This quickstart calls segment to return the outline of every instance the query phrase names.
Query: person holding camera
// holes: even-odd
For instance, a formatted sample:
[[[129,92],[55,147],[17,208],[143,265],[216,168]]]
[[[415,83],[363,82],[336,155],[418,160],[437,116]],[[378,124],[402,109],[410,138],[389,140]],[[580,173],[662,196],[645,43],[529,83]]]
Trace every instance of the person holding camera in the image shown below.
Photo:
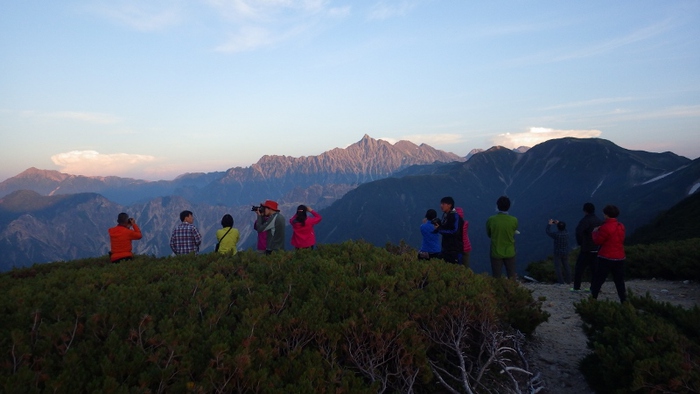
[[[418,260],[428,260],[434,258],[439,258],[441,248],[440,243],[440,236],[435,227],[435,223],[439,225],[440,221],[437,217],[437,212],[433,209],[428,209],[426,213],[420,228],[422,236],[422,243],[418,253]]]
[[[286,223],[285,219],[280,213],[277,202],[271,200],[267,200],[257,209],[252,209],[258,216],[256,221],[255,228],[258,233],[262,232],[266,232],[266,254],[270,254],[274,251],[279,250],[284,250],[285,232],[285,227]]]
[[[306,205],[299,205],[296,213],[290,220],[293,232],[291,240],[291,243],[294,248],[299,249],[313,248],[316,243],[315,233],[313,227],[322,220],[322,216]],[[312,215],[308,217],[307,213]]]
[[[139,240],[143,237],[140,229],[133,218],[130,218],[127,213],[122,212],[118,214],[116,226],[109,229],[110,243],[111,248],[110,253],[110,261],[113,263],[119,263],[119,262],[133,259],[132,246],[132,240]]]
[[[546,229],[546,234],[553,239],[553,259],[557,280],[559,284],[568,284],[571,280],[570,269],[568,261],[569,249],[569,237],[565,222],[552,219],[549,219]],[[550,229],[551,225],[556,225],[558,231],[555,232]]]
[[[257,234],[257,238],[256,249],[258,253],[265,253],[267,244],[267,233],[263,230],[269,217],[262,215],[253,220],[253,227]],[[259,206],[252,206],[251,211],[255,212],[259,211],[264,212],[264,208],[262,206],[265,204],[261,202]],[[259,225],[257,218],[261,218],[262,221]]]

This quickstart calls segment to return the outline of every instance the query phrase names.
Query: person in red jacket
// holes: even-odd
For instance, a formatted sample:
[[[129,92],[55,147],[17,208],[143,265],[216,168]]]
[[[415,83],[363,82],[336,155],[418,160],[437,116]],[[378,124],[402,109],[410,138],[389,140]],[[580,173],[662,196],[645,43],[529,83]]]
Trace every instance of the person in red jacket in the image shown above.
[[[291,241],[292,246],[297,249],[312,248],[315,246],[316,241],[313,226],[319,223],[322,219],[321,215],[316,212],[311,208],[304,205],[299,205],[296,213],[290,220],[290,224],[292,225],[293,233]],[[307,213],[310,213],[312,216],[308,218]]]
[[[595,228],[592,233],[592,239],[595,244],[600,246],[598,253],[598,266],[594,274],[591,285],[591,291],[592,297],[597,299],[599,292],[609,273],[612,272],[614,282],[616,287],[617,293],[621,303],[626,301],[626,291],[624,279],[624,267],[625,253],[623,244],[625,236],[625,228],[623,224],[618,222],[619,210],[615,205],[608,205],[603,209],[604,219],[604,223],[600,226]]]
[[[116,263],[127,260],[133,260],[132,245],[131,240],[138,240],[142,238],[142,234],[140,229],[133,218],[130,218],[127,213],[122,212],[118,216],[117,220],[118,224],[114,227],[108,230],[110,238],[111,249],[110,254],[110,259],[112,263]]]

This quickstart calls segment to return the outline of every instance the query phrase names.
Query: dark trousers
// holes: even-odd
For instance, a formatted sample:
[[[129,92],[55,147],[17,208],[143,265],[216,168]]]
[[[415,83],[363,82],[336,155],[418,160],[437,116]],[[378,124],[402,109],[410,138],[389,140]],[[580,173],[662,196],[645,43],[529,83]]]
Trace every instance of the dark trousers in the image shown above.
[[[617,293],[621,303],[626,301],[626,291],[624,279],[624,260],[611,260],[600,257],[598,257],[598,265],[591,284],[591,293],[593,298],[597,298],[603,283],[605,282],[609,273],[612,273],[614,283],[616,287]]]
[[[555,268],[555,273],[559,284],[568,284],[571,282],[570,273],[570,269],[568,259],[568,255],[554,255],[553,260]]]
[[[441,258],[446,262],[455,264],[459,264],[459,252],[453,251],[442,251],[440,254],[440,258]]]
[[[598,264],[597,261],[597,252],[584,251],[580,251],[575,265],[574,280],[573,288],[576,290],[580,290],[582,278],[586,268],[590,268],[591,274],[591,278],[593,278]]]
[[[419,260],[429,260],[434,258],[438,258],[440,257],[440,253],[438,252],[435,253],[419,252],[418,257]],[[423,254],[423,253],[427,253],[427,256]]]
[[[517,277],[516,269],[515,264],[515,256],[508,258],[497,258],[491,257],[492,276],[497,278],[502,276],[502,269],[505,264],[506,271],[509,279],[516,279]]]

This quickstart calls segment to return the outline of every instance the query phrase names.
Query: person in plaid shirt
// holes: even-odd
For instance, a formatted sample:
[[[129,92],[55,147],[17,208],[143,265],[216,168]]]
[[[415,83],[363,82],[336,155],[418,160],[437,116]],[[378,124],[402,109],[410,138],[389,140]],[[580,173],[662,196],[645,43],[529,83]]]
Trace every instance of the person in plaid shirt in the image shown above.
[[[170,246],[173,252],[177,255],[192,253],[198,253],[202,238],[197,228],[193,225],[194,217],[192,211],[185,210],[180,213],[180,218],[181,222],[173,231],[170,241]]]
[[[568,240],[569,236],[565,223],[557,220],[549,219],[546,229],[546,234],[553,238],[553,260],[558,283],[561,284],[567,284],[571,282],[570,268],[568,263],[569,247]],[[549,228],[553,225],[556,225],[558,231],[554,232]]]

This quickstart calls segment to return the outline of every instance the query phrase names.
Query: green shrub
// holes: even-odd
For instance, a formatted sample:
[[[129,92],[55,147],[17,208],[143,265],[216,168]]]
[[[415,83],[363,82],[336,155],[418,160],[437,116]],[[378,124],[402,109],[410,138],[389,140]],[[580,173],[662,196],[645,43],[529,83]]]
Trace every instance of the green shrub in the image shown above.
[[[661,278],[669,280],[691,280],[700,281],[700,245],[700,238],[678,241],[672,241],[647,245],[641,244],[626,247],[626,276],[638,278]]]
[[[700,238],[685,240],[664,242],[647,245],[643,244],[625,246],[626,257],[625,264],[625,278],[632,278],[649,279],[653,278],[671,280],[689,280],[700,281]],[[554,267],[551,257],[546,259],[529,263],[526,269],[527,274],[540,282],[551,283],[557,282]],[[574,251],[570,254],[569,262],[573,279],[575,264],[578,252]],[[590,281],[590,274],[588,270],[584,273],[583,281]]]
[[[418,262],[414,253],[395,254],[361,241],[265,256],[246,251],[230,257],[214,254],[157,259],[140,256],[128,263],[110,264],[99,258],[17,270],[0,276],[2,319],[0,323],[0,390],[7,392],[23,386],[27,392],[250,392],[267,393],[352,392],[442,392],[447,385],[460,392],[494,386],[507,393],[517,383],[528,384],[528,375],[512,368],[525,368],[518,351],[522,338],[516,329],[529,333],[548,316],[529,292],[512,281],[498,280],[441,261]],[[463,373],[468,379],[452,379]]]
[[[552,256],[548,256],[546,260],[541,260],[529,263],[525,270],[530,277],[540,282],[549,283],[557,283],[556,273]],[[570,269],[571,280],[573,280],[575,269],[576,260],[578,256],[578,251],[574,251],[569,254],[568,262]],[[590,281],[590,270],[585,270],[583,280],[586,281]]]
[[[631,294],[623,305],[615,302],[586,299],[574,305],[584,322],[584,328],[589,339],[589,346],[594,352],[582,359],[581,368],[589,383],[597,392],[626,393],[634,391],[653,392],[674,392],[687,393],[700,391],[700,342],[698,338],[700,315],[700,308],[687,310],[667,304],[661,304],[654,301],[648,296],[638,297]]]

